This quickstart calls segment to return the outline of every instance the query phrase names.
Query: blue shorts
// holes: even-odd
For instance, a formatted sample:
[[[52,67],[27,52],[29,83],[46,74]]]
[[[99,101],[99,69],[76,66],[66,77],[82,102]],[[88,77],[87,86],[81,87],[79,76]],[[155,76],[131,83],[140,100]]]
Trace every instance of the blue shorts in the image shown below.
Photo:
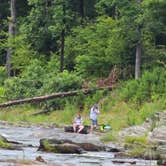
[[[97,119],[95,120],[91,119],[91,123],[93,126],[97,126]]]

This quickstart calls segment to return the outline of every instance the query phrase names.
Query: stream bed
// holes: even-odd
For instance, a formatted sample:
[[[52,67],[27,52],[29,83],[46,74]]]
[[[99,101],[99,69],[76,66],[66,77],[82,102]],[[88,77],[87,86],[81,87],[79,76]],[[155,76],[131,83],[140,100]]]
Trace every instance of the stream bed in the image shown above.
[[[86,152],[82,154],[60,154],[52,153],[37,151],[39,144],[40,139],[45,138],[52,138],[57,137],[61,139],[68,137],[79,138],[84,139],[87,141],[92,140],[99,141],[93,135],[91,136],[86,135],[86,137],[81,134],[74,134],[70,133],[70,134],[65,133],[62,129],[51,127],[44,127],[40,125],[17,125],[9,124],[4,122],[0,122],[0,134],[7,138],[10,141],[15,141],[21,143],[25,145],[33,145],[31,146],[24,146],[22,150],[12,150],[0,149],[0,166],[22,166],[20,165],[27,166],[23,164],[17,164],[11,161],[18,160],[26,160],[35,161],[38,156],[41,156],[44,161],[43,165],[54,166],[133,166],[131,165],[138,166],[156,166],[156,161],[139,159],[117,159],[114,157],[116,153],[108,152]],[[36,166],[39,164],[35,165],[32,166]]]

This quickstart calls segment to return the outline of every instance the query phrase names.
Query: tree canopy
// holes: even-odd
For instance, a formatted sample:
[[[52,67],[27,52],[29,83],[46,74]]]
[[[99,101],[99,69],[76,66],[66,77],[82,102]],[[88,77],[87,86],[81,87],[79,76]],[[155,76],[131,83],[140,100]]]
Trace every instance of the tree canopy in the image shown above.
[[[6,86],[9,98],[16,99],[24,97],[29,97],[37,95],[42,95],[48,92],[53,92],[79,89],[86,82],[99,79],[106,78],[116,66],[120,72],[118,80],[127,80],[133,78],[139,78],[144,71],[159,67],[165,68],[166,64],[166,12],[165,14],[166,2],[162,0],[78,0],[0,0],[0,73],[3,77],[0,78],[0,86]],[[12,95],[14,91],[18,91]]]

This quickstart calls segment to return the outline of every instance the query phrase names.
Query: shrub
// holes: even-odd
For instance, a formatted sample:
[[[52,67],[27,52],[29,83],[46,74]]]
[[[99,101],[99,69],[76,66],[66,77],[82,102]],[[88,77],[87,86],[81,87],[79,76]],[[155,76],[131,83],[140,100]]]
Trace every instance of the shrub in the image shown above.
[[[10,100],[23,98],[36,96],[39,95],[40,91],[38,91],[42,88],[43,84],[44,77],[45,71],[44,73],[44,68],[40,62],[41,61],[35,60],[28,66],[27,66],[26,70],[22,73],[22,76],[18,77],[13,77],[9,79],[6,80],[5,83],[6,94],[7,96]]]
[[[136,80],[131,80],[124,84],[120,90],[120,93],[121,97],[127,101],[132,101],[139,103],[139,104],[143,102],[144,101],[151,101],[157,94],[157,96],[161,96],[166,94],[166,72],[165,68],[156,68],[152,71],[146,71],[140,79]]]
[[[1,66],[0,67],[0,86],[4,85],[4,81],[7,77],[7,74],[5,70],[5,67]]]
[[[0,85],[0,103],[5,101],[6,100],[5,97],[5,91],[4,87],[1,87]]]
[[[53,73],[48,74],[45,79],[44,82],[44,84],[41,90],[41,94],[48,94],[58,92],[70,91],[72,90],[81,89],[83,81],[82,78],[75,73],[70,73],[66,70],[61,73],[57,73],[56,75]],[[61,99],[55,99],[48,101],[43,104],[44,107],[48,109],[63,108],[64,108],[65,105],[67,101],[73,102],[72,101],[72,100],[77,98],[78,97],[67,97],[69,98]],[[73,100],[75,101],[77,100]]]

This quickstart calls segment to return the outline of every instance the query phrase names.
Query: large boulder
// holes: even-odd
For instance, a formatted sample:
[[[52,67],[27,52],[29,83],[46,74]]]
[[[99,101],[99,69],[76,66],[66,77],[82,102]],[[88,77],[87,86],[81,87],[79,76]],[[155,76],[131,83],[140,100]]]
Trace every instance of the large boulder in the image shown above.
[[[8,141],[4,136],[0,135],[0,148],[8,149],[13,150],[22,150],[21,145],[23,145],[19,143],[14,141]]]
[[[6,143],[8,143],[8,141],[4,136],[0,135],[0,141]]]
[[[79,154],[83,152],[84,151],[101,151],[105,150],[105,147],[103,146],[98,146],[94,144],[90,143],[80,143],[74,142],[70,140],[66,140],[50,139],[41,139],[40,141],[40,145],[38,150],[45,151],[53,152],[58,153],[77,153]]]
[[[74,145],[71,141],[67,140],[63,140],[51,139],[41,139],[40,141],[40,145],[38,150],[43,151],[58,153],[75,153],[79,154],[83,152],[83,149],[79,146],[75,144]]]

